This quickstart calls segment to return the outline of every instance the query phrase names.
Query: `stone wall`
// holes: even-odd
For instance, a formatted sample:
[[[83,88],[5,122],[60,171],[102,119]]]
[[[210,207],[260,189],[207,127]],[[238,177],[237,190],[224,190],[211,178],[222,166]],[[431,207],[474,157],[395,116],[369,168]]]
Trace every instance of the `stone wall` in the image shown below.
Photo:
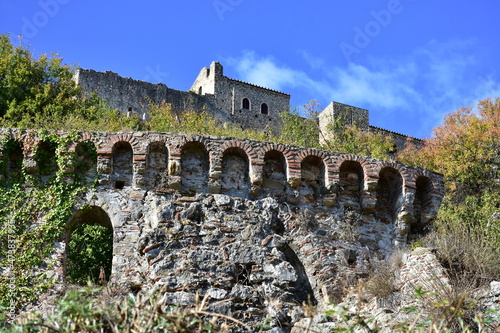
[[[110,107],[116,109],[121,113],[125,115],[130,114],[136,114],[142,119],[149,119],[149,105],[152,103],[159,105],[163,103],[169,103],[175,112],[179,113],[186,110],[196,110],[194,111],[206,110],[216,118],[223,122],[227,122],[231,121],[226,113],[213,104],[213,99],[209,96],[203,96],[193,93],[172,89],[163,84],[154,84],[129,78],[124,78],[113,72],[99,72],[92,70],[82,69],[78,69],[75,75],[74,79],[82,88],[86,92],[90,93],[95,92],[98,96],[107,101]]]
[[[252,129],[279,133],[281,125],[280,112],[290,110],[290,95],[285,93],[230,78],[223,75],[223,66],[217,62],[212,62],[210,66],[202,68],[194,82],[189,92],[172,89],[163,84],[154,84],[129,78],[124,78],[115,73],[109,72],[97,72],[92,70],[78,69],[75,75],[75,81],[82,86],[83,90],[89,93],[94,92],[109,103],[110,107],[115,108],[123,114],[137,114],[143,119],[149,119],[149,104],[170,103],[175,112],[179,113],[185,110],[192,110],[196,111],[205,110],[222,123],[230,123],[238,125],[243,129]],[[325,136],[334,135],[328,128],[329,124],[336,119],[341,118],[343,126],[356,124],[361,130],[369,131],[391,137],[394,141],[396,150],[401,150],[410,142],[420,148],[423,144],[422,140],[369,125],[369,111],[364,109],[332,101],[318,116],[320,130]]]
[[[352,106],[336,102],[331,102],[319,115],[318,119],[319,127],[324,136],[327,138],[336,134],[329,129],[331,125],[338,121],[340,126],[347,126],[356,125],[360,130],[367,131],[389,137],[394,141],[394,150],[392,153],[403,149],[410,143],[419,148],[423,147],[423,141],[419,139],[370,125],[369,122],[369,112],[368,110]],[[324,138],[320,135],[320,139]]]
[[[79,158],[86,159],[85,154],[78,154],[81,144],[96,145],[98,160],[85,163],[97,174],[98,186],[79,197],[74,216],[82,216],[82,207],[93,212],[92,218],[104,225],[111,223],[114,235],[111,282],[136,288],[148,289],[159,283],[166,291],[163,301],[170,304],[193,304],[196,293],[209,296],[210,309],[254,324],[262,323],[265,318],[272,318],[270,325],[288,330],[305,316],[300,307],[305,302],[322,307],[341,298],[346,288],[367,275],[373,265],[387,257],[397,245],[405,244],[412,234],[432,222],[444,193],[442,176],[424,169],[353,155],[235,138],[150,132],[110,133],[83,132],[66,149],[76,151]],[[23,165],[25,172],[42,176],[35,151],[44,143],[36,131],[27,130],[1,129],[0,134],[1,142],[17,139],[22,149],[1,150],[13,164]],[[64,279],[65,241],[58,243],[53,258],[58,264],[50,275]],[[56,135],[66,135],[62,130]]]
[[[383,136],[389,136],[393,140],[394,144],[394,150],[392,153],[402,150],[410,144],[414,145],[417,149],[421,149],[424,145],[424,141],[420,139],[412,137],[399,133],[391,131],[370,125],[369,130],[373,133],[380,134]]]
[[[204,95],[214,95],[215,103],[221,110],[225,110],[230,115],[233,122],[241,125],[244,129],[249,128],[261,130],[270,130],[279,131],[280,123],[280,112],[290,110],[290,95],[280,92],[237,80],[229,78],[223,75],[223,68],[221,64],[213,61],[209,68],[206,67],[201,70],[190,90],[196,93]]]

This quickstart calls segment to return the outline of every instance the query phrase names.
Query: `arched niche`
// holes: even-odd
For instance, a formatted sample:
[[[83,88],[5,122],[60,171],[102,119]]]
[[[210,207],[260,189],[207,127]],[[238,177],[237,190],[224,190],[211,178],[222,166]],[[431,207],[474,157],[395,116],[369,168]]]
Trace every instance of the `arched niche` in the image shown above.
[[[82,141],[77,144],[75,148],[75,176],[82,181],[87,183],[91,182],[96,179],[97,167],[97,152],[94,143],[87,141]]]
[[[148,145],[147,154],[147,175],[149,180],[152,187],[156,187],[160,185],[167,176],[168,163],[169,155],[168,150],[166,147],[165,142],[159,141],[152,142]]]
[[[275,150],[271,150],[266,153],[264,157],[263,176],[263,187],[272,191],[273,192],[282,192],[286,189],[287,173],[287,165],[286,160],[282,152]]]
[[[339,171],[339,185],[338,202],[346,208],[349,208],[360,213],[361,209],[361,196],[364,184],[364,172],[360,163],[356,161],[344,161],[341,165]]]
[[[233,147],[234,148],[229,148],[224,151],[222,159],[222,166],[221,183],[222,193],[234,196],[247,197],[250,188],[249,169],[249,160],[247,155],[241,148]]]
[[[6,176],[11,180],[19,180],[22,176],[23,153],[22,146],[20,142],[16,140],[12,140],[5,143],[6,165]]]
[[[413,205],[413,209],[415,220],[410,226],[409,241],[415,240],[423,235],[430,222],[433,217],[431,213],[433,201],[432,196],[434,189],[434,187],[431,179],[425,176],[419,176],[416,181],[416,190]]]
[[[379,220],[385,223],[391,223],[395,220],[398,209],[402,202],[402,196],[403,180],[399,171],[391,167],[385,167],[380,171],[377,189],[377,200],[375,212],[375,217]]]
[[[57,171],[58,167],[56,151],[57,147],[57,142],[48,140],[50,141],[40,141],[36,149],[35,156],[41,176],[53,176]]]
[[[121,141],[114,144],[112,151],[112,181],[114,188],[118,189],[122,189],[126,186],[131,186],[133,179],[133,150],[129,142],[125,141]]]
[[[196,192],[207,192],[207,187],[210,167],[209,154],[204,145],[199,142],[188,142],[183,147],[181,153],[181,191]]]
[[[65,273],[66,280],[72,283],[83,285],[89,280],[94,283],[104,283],[109,280],[112,272],[113,244],[113,227],[110,219],[106,212],[101,208],[96,206],[89,206],[78,211],[72,216],[67,225]]]
[[[301,160],[301,182],[299,188],[301,196],[305,202],[310,203],[314,203],[318,199],[322,192],[325,182],[325,165],[323,161],[319,156],[310,155]]]

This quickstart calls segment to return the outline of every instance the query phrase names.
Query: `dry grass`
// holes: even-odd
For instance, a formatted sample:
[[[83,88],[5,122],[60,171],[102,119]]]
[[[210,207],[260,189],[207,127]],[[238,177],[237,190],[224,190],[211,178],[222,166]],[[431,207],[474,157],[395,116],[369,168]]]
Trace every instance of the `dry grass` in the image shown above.
[[[500,254],[497,248],[493,248],[487,241],[484,236],[473,232],[465,227],[442,226],[439,232],[434,231],[422,239],[424,246],[436,249],[436,254],[441,263],[447,270],[451,283],[455,289],[472,288],[484,287],[500,276]]]
[[[369,279],[366,284],[366,290],[371,297],[378,297],[380,298],[388,296],[395,290],[395,285],[396,273],[402,266],[403,256],[408,250],[402,248],[394,250],[394,251],[389,258],[375,266]]]
[[[161,297],[165,294],[165,289],[156,289],[146,293],[112,296],[116,291],[100,288],[87,287],[74,290],[72,287],[60,301],[55,315],[44,319],[40,313],[32,313],[19,318],[16,323],[7,332],[40,332],[44,333],[55,332],[113,333],[128,332],[171,332],[175,333],[214,332],[227,332],[232,328],[238,326],[240,330],[252,331],[249,327],[237,319],[224,315],[207,311],[208,305],[208,293],[203,299],[196,295],[195,302],[192,306],[171,306],[164,304]]]

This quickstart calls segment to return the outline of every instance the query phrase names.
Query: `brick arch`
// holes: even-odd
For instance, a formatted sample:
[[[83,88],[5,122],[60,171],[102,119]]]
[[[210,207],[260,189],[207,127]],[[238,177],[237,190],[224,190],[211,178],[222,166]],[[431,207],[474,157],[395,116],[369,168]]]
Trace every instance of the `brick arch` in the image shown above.
[[[92,253],[97,252],[101,254],[107,254],[106,261],[97,260],[93,257],[87,257],[86,268],[92,272],[92,276],[97,279],[100,270],[104,269],[107,281],[113,272],[113,263],[116,259],[113,255],[116,245],[117,240],[114,236],[114,224],[109,213],[100,205],[82,205],[78,209],[73,211],[73,213],[66,223],[66,228],[65,241],[66,245],[62,254],[62,260],[63,266],[62,272],[64,277],[75,277],[74,269],[80,265],[76,264],[82,257],[71,254],[73,249],[71,248],[72,242],[70,242],[73,233],[82,226],[88,223],[94,223],[108,229],[109,233],[102,243],[96,244],[84,244],[85,248],[91,247]],[[75,245],[78,249],[80,242]]]
[[[96,149],[97,152],[98,150],[99,144],[98,140],[94,138],[90,132],[81,132],[76,140],[71,142],[67,144],[67,150],[70,152],[75,152],[77,147],[82,143],[84,142],[88,142],[93,144]]]
[[[5,164],[6,171],[5,169],[6,174],[5,175],[11,179],[16,179],[21,177],[22,173],[23,163],[25,156],[24,157],[23,142],[19,138],[19,136],[10,136],[4,136],[5,143],[1,145],[1,153],[5,160],[6,166]]]
[[[364,188],[365,172],[361,163],[351,158],[343,160],[340,165],[338,174],[336,174],[338,178],[338,201],[343,207],[352,209],[358,212],[361,212],[362,206],[362,197]]]
[[[141,147],[139,140],[130,133],[125,133],[121,134],[116,134],[111,136],[101,143],[98,148],[98,155],[112,155],[112,150],[116,143],[125,142],[129,143],[132,149],[134,155],[144,155],[145,153]]]
[[[22,142],[22,147],[25,157],[32,157],[35,152],[37,147],[41,140],[38,136],[36,132],[32,130],[27,130],[26,132],[22,133],[19,137],[19,141]],[[18,135],[14,135],[15,138]]]
[[[293,162],[295,161],[295,154],[290,148],[286,146],[281,144],[272,143],[268,143],[262,147],[259,154],[260,164],[264,166],[264,158],[267,153],[274,150],[282,153],[285,159],[287,172],[287,178],[290,173],[289,169],[290,170],[293,166]]]
[[[373,178],[372,171],[374,165],[373,161],[363,156],[352,154],[340,154],[342,155],[332,156],[333,166],[335,172],[332,172],[332,181],[339,181],[339,176],[340,168],[344,162],[358,162],[361,166],[363,170],[363,180],[367,180]]]
[[[411,179],[412,175],[412,171],[408,168],[402,164],[394,161],[379,161],[375,163],[374,163],[373,167],[370,173],[370,174],[378,179],[379,175],[382,170],[383,169],[388,167],[397,170],[400,174],[403,180],[403,188],[408,187],[406,186],[410,184],[407,182]]]
[[[397,215],[404,205],[399,201],[404,194],[404,179],[399,169],[395,168],[396,163],[386,162],[388,163],[379,163],[383,165],[380,169],[378,184],[376,194],[376,206],[375,217],[379,220],[385,223],[391,223],[395,221]]]
[[[220,165],[222,173],[220,178],[222,193],[242,197],[246,197],[248,196],[252,181],[252,163],[250,162],[250,158],[247,152],[240,146],[236,145],[237,146],[227,147],[223,150],[220,160]]]
[[[334,165],[331,157],[328,152],[316,149],[311,148],[309,149],[305,149],[298,152],[296,156],[295,161],[297,163],[299,171],[300,176],[300,170],[302,161],[306,158],[310,156],[314,156],[318,157],[323,161],[325,168],[324,173],[325,171],[324,178],[325,184],[332,181],[332,176],[334,172]]]
[[[167,154],[170,158],[171,149],[168,143],[167,137],[157,134],[151,134],[153,135],[149,135],[143,143],[143,147],[146,157],[146,162],[148,159],[148,154],[150,153],[151,145],[157,143],[162,143],[165,147],[166,152],[167,150]]]
[[[180,159],[182,153],[182,149],[184,148],[186,144],[191,143],[199,143],[203,145],[209,154],[210,158],[213,155],[209,147],[210,140],[205,137],[197,135],[190,135],[188,136],[181,136],[175,145],[172,143],[166,146],[169,150],[170,156],[174,159]]]
[[[281,191],[285,190],[288,178],[291,161],[294,157],[294,153],[284,146],[280,144],[275,144],[269,143],[262,147],[261,150],[260,155],[262,159],[262,168],[260,172],[262,179],[262,185],[269,191]]]
[[[165,138],[157,135],[155,135],[148,138],[146,142],[146,147],[145,166],[144,164],[146,178],[145,183],[154,188],[160,185],[165,178],[167,174],[169,158],[169,150],[166,144]]]
[[[240,140],[234,139],[232,139],[227,141],[221,146],[222,156],[226,150],[230,148],[239,148],[243,150],[247,155],[251,166],[257,165],[261,165],[262,158],[261,157],[260,159],[258,154],[252,146],[246,142]]]
[[[134,167],[136,155],[134,151],[134,146],[130,140],[121,140],[117,139],[112,141],[111,151],[112,179],[112,184],[113,188],[120,189],[124,188],[126,186],[132,186],[134,178]],[[135,142],[136,149],[138,144],[139,143]],[[131,155],[128,155],[130,151]]]
[[[426,169],[419,168],[413,170],[409,172],[409,176],[407,181],[408,183],[407,187],[411,188],[416,189],[416,182],[418,178],[422,176],[430,179],[434,188],[434,192],[437,193],[444,195],[444,190],[442,181],[437,178],[436,174]]]

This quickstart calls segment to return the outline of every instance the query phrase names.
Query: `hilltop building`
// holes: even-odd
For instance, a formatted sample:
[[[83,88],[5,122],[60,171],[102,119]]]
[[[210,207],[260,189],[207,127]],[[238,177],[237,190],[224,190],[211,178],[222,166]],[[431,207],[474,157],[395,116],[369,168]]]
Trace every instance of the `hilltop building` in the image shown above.
[[[78,69],[75,75],[75,80],[86,92],[96,92],[99,96],[107,101],[111,107],[118,109],[123,114],[135,113],[144,119],[148,119],[149,103],[169,103],[175,112],[181,112],[185,110],[205,110],[221,122],[237,124],[243,129],[251,128],[258,130],[280,132],[280,112],[290,109],[290,95],[288,94],[224,76],[223,67],[219,62],[212,62],[210,66],[202,68],[189,91],[183,91],[172,89],[163,84],[154,84],[129,78],[124,78],[113,72],[99,72],[92,70]],[[391,136],[397,149],[402,149],[410,139],[415,144],[420,145],[423,141],[405,135],[369,125],[369,110],[363,109],[332,101],[319,115],[319,129],[328,135],[327,124],[341,116],[344,125],[355,124],[361,129]]]

